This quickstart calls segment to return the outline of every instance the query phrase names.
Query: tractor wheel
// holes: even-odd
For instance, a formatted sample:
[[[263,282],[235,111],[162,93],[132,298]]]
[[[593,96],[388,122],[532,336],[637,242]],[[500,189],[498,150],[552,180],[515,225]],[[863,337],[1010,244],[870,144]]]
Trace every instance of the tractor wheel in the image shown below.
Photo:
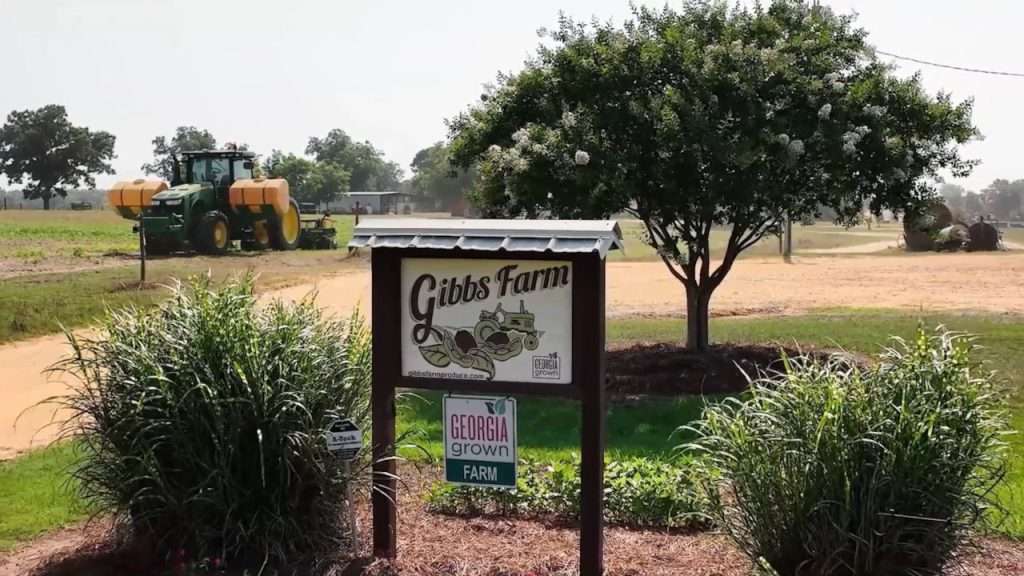
[[[524,338],[524,345],[527,350],[535,350],[539,345],[539,337],[535,334],[527,334]]]
[[[208,254],[218,255],[226,253],[230,244],[230,231],[226,217],[220,211],[211,211],[202,216],[196,230],[196,244],[199,251]]]
[[[269,249],[271,246],[271,238],[269,226],[267,221],[258,221],[253,223],[252,228],[252,237],[245,240],[242,244],[243,249],[251,251],[260,251]]]
[[[274,221],[269,227],[271,245],[278,250],[293,250],[298,247],[301,234],[301,227],[299,207],[295,199],[290,199],[288,210]]]

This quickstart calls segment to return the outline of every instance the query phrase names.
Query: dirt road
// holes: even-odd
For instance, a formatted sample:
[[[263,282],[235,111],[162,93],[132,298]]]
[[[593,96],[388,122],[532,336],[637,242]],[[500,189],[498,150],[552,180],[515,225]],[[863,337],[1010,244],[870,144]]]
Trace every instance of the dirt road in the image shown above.
[[[788,265],[777,259],[740,260],[713,298],[713,315],[757,315],[798,313],[815,309],[848,307],[941,310],[967,310],[1024,315],[1024,252],[985,254],[927,254],[875,257],[860,256],[803,258]],[[63,336],[52,336],[0,347],[0,459],[52,439],[53,429],[36,432],[51,420],[52,410],[36,409],[26,411],[14,427],[16,417],[41,399],[64,392],[67,384],[59,377],[40,373],[68,351]],[[607,304],[609,316],[648,315],[678,315],[682,313],[682,287],[658,262],[614,262],[608,264]],[[313,283],[272,292],[268,296],[296,300],[318,291],[318,302],[332,313],[349,314],[356,306],[368,314],[370,305],[370,279],[368,267],[364,261],[353,268]]]

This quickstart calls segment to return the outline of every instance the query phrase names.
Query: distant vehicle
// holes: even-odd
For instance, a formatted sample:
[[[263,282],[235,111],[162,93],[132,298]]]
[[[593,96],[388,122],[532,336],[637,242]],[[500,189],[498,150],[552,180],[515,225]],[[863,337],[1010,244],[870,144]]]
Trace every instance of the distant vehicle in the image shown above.
[[[325,227],[322,216],[306,222],[295,199],[290,197],[288,182],[284,179],[253,178],[255,153],[234,149],[183,152],[180,160],[174,157],[174,176],[169,187],[165,182],[140,179],[116,184],[108,193],[109,202],[122,217],[139,221],[138,229],[144,233],[149,252],[157,254],[183,250],[194,250],[209,254],[221,254],[227,251],[232,241],[239,240],[243,250],[291,250],[300,246],[301,236],[308,227],[317,238],[331,235],[335,229]],[[325,242],[311,242],[319,247]]]
[[[83,201],[79,201],[75,202],[70,202],[70,209],[80,211],[88,210],[92,210],[93,206],[91,202]]]

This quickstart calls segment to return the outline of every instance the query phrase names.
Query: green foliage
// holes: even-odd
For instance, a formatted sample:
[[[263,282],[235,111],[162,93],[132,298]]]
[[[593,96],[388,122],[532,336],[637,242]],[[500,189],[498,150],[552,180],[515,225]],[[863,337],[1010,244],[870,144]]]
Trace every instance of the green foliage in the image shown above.
[[[483,101],[449,122],[452,158],[461,167],[479,163],[481,182],[474,192],[475,203],[490,215],[533,216],[546,213],[567,218],[591,218],[626,212],[645,222],[647,240],[686,289],[691,347],[707,346],[708,301],[730,270],[738,254],[776,230],[787,212],[795,221],[818,213],[822,206],[832,208],[843,223],[853,222],[866,202],[875,211],[912,207],[934,194],[926,179],[948,170],[956,176],[967,175],[975,163],[960,158],[958,146],[977,134],[971,122],[972,102],[953,103],[947,94],[929,95],[917,77],[899,78],[874,58],[863,31],[854,27],[852,17],[836,16],[829,8],[797,0],[775,0],[769,7],[730,8],[723,2],[688,2],[681,11],[634,8],[634,18],[621,27],[598,22],[588,25],[565,18],[521,73],[503,77]],[[712,227],[730,224],[730,237],[721,254],[711,254],[709,238]]]
[[[212,150],[217,148],[217,142],[214,136],[207,130],[198,128],[194,126],[179,126],[168,143],[166,136],[157,136],[152,141],[154,158],[153,162],[144,164],[141,168],[146,174],[154,174],[166,181],[172,181],[174,177],[174,169],[173,158],[180,155],[182,151]]]
[[[437,482],[426,495],[428,508],[437,513],[467,515],[494,514],[509,516],[557,516],[566,519],[576,519],[580,511],[580,462],[578,456],[571,459],[547,463],[521,461],[516,491],[488,489],[453,485]],[[685,467],[662,460],[632,458],[606,462],[604,479],[605,517],[609,523],[641,527],[678,528],[694,527],[701,524],[693,483]]]
[[[707,408],[702,419],[687,429],[699,436],[689,447],[695,453],[711,516],[752,559],[763,559],[782,576],[802,574],[869,575],[940,574],[975,527],[987,519],[993,489],[1001,480],[1005,470],[1003,435],[1007,425],[1001,394],[990,375],[972,357],[972,339],[940,329],[931,335],[920,328],[912,341],[897,339],[877,367],[864,371],[839,358],[820,364],[809,358],[789,359],[785,373],[754,380],[749,400],[736,399]]]
[[[439,208],[449,210],[470,193],[477,175],[475,167],[460,169],[450,165],[448,147],[443,143],[439,142],[416,153],[411,165],[413,174],[411,185],[414,191],[429,200],[430,208]]]
[[[333,164],[349,173],[349,184],[352,191],[386,191],[397,190],[401,177],[401,170],[396,163],[385,160],[383,152],[375,148],[369,141],[355,143],[342,129],[333,129],[323,138],[311,137],[304,153],[315,158],[317,162]]]
[[[330,202],[349,189],[349,172],[333,162],[314,161],[292,154],[285,154],[275,149],[264,164],[264,170],[271,178],[283,178],[288,181],[290,192],[301,202]]]
[[[215,290],[203,279],[176,288],[170,300],[153,311],[130,308],[108,312],[97,340],[68,335],[75,353],[58,367],[76,375],[81,383],[59,403],[72,412],[65,431],[78,437],[85,457],[73,472],[85,500],[99,511],[116,514],[131,527],[133,536],[167,554],[182,547],[196,558],[219,557],[244,565],[283,562],[308,553],[320,557],[350,549],[351,543],[343,525],[346,483],[354,481],[327,452],[323,432],[335,418],[348,417],[365,424],[369,407],[370,337],[357,315],[347,323],[325,318],[310,299],[292,306],[277,302],[258,307],[248,278]]]
[[[68,191],[81,185],[95,186],[94,174],[114,174],[113,169],[109,162],[114,156],[115,137],[107,132],[90,130],[84,127],[74,126],[68,119],[65,107],[57,105],[48,105],[35,110],[14,111],[9,114],[6,122],[0,129],[0,170],[10,182],[18,184],[26,182],[23,192],[25,199],[42,199],[46,210],[50,209],[50,200],[54,195],[65,197]]]
[[[324,162],[318,162],[314,166],[306,183],[305,195],[312,201],[319,203],[327,203],[333,201],[342,193],[349,189],[349,172],[334,163]]]

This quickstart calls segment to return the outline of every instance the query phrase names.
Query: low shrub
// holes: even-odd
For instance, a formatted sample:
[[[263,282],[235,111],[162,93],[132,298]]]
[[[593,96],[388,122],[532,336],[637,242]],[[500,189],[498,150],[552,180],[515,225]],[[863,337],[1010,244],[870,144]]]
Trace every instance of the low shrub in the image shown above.
[[[1005,412],[992,375],[972,359],[972,338],[938,329],[933,334],[920,329],[913,341],[896,340],[875,368],[861,369],[839,358],[824,362],[803,358],[787,359],[784,373],[752,381],[750,396],[706,408],[703,419],[688,429],[698,435],[689,448],[701,454],[698,465],[710,516],[751,558],[767,564],[782,576],[808,575],[871,576],[939,574],[954,558],[954,551],[969,539],[971,529],[986,519],[992,490],[1004,473]]]
[[[426,495],[428,507],[433,512],[456,515],[549,516],[571,519],[578,518],[581,498],[580,463],[577,459],[553,463],[521,462],[515,491],[451,485],[441,482],[436,483]],[[689,476],[685,468],[670,462],[643,458],[607,462],[604,475],[605,517],[609,523],[639,527],[690,528],[701,524]]]
[[[128,308],[106,313],[97,339],[68,335],[74,354],[57,367],[75,374],[81,382],[62,402],[73,414],[64,429],[78,438],[83,454],[75,473],[83,497],[100,511],[114,513],[125,521],[134,540],[154,546],[163,557],[214,558],[244,566],[262,566],[321,554],[333,557],[351,547],[344,523],[346,483],[351,480],[326,449],[323,431],[335,418],[349,417],[363,424],[368,416],[370,373],[370,337],[357,315],[345,322],[323,317],[311,300],[292,305],[281,303],[257,304],[250,277],[214,289],[206,278],[174,287],[171,298],[155,310]]]

